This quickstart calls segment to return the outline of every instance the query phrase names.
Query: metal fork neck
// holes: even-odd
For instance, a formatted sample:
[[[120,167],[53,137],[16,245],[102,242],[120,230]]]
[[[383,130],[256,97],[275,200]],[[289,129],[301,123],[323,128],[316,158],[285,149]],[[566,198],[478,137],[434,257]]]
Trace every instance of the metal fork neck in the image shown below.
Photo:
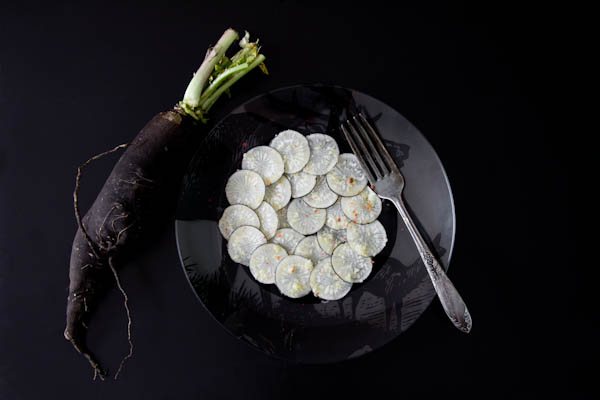
[[[447,315],[456,327],[464,332],[469,332],[472,326],[472,322],[470,314],[465,304],[460,295],[433,254],[424,240],[409,214],[400,195],[389,197],[397,209],[416,245],[417,249],[430,277],[435,290]]]

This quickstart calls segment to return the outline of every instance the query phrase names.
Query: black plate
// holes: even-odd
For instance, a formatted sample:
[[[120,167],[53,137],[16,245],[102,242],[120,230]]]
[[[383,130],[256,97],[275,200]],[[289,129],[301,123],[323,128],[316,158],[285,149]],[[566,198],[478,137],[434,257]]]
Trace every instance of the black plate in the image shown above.
[[[333,362],[359,356],[382,346],[408,329],[425,310],[435,294],[412,240],[391,204],[385,200],[380,221],[385,225],[389,241],[384,251],[375,258],[374,270],[368,280],[359,285],[355,285],[346,297],[338,301],[321,302],[310,295],[295,301],[282,296],[274,285],[261,284],[254,280],[248,268],[235,263],[228,256],[225,241],[219,233],[217,222],[227,204],[224,188],[228,177],[240,167],[243,153],[254,146],[267,144],[281,130],[294,129],[303,133],[324,132],[336,138],[342,152],[351,152],[338,128],[346,113],[360,111],[367,115],[385,141],[406,179],[404,197],[418,226],[443,264],[447,268],[454,243],[455,219],[453,200],[448,180],[441,163],[434,150],[421,133],[399,113],[375,98],[350,89],[320,85],[304,85],[280,89],[257,97],[236,109],[213,128],[198,150],[189,166],[180,194],[175,225],[180,258],[189,281],[200,300],[211,314],[232,334],[264,352],[277,357],[307,363]]]

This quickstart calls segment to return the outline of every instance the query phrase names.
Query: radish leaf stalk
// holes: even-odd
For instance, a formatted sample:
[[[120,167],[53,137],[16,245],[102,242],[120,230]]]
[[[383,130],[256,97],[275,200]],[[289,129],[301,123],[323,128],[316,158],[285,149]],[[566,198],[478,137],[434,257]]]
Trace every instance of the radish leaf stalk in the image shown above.
[[[241,49],[229,59],[225,54],[230,45],[239,37],[231,28],[224,33],[215,46],[208,51],[204,61],[188,85],[183,99],[178,105],[184,112],[195,119],[203,122],[207,121],[205,115],[222,94],[228,91],[229,87],[255,67],[259,66],[263,72],[267,73],[264,64],[265,56],[259,53],[258,40],[250,43],[250,37],[247,31],[239,43]]]

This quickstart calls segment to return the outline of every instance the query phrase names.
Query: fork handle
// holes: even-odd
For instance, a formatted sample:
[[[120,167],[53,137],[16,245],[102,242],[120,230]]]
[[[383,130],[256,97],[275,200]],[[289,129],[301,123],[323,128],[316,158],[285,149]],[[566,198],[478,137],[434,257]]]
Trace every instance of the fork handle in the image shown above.
[[[446,313],[455,326],[460,330],[467,333],[471,330],[472,322],[470,314],[462,298],[425,242],[411,218],[400,196],[390,197],[390,199],[396,207],[416,245],[437,294]]]

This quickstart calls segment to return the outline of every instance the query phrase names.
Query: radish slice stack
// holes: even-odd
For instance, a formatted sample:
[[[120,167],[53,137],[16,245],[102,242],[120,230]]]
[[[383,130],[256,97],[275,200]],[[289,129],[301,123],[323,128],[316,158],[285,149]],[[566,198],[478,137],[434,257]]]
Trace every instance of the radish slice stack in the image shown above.
[[[310,294],[326,301],[340,300],[349,293],[353,284],[365,281],[372,272],[373,264],[372,258],[383,250],[387,242],[387,235],[383,226],[377,219],[382,211],[381,199],[367,184],[366,175],[356,157],[349,153],[340,154],[338,145],[332,137],[321,133],[314,133],[307,136],[293,130],[285,130],[276,135],[268,146],[257,146],[244,153],[241,168],[229,178],[225,188],[226,196],[231,205],[225,209],[218,225],[221,234],[228,241],[227,250],[232,261],[249,267],[250,274],[261,284],[275,284],[283,296],[298,298]]]

